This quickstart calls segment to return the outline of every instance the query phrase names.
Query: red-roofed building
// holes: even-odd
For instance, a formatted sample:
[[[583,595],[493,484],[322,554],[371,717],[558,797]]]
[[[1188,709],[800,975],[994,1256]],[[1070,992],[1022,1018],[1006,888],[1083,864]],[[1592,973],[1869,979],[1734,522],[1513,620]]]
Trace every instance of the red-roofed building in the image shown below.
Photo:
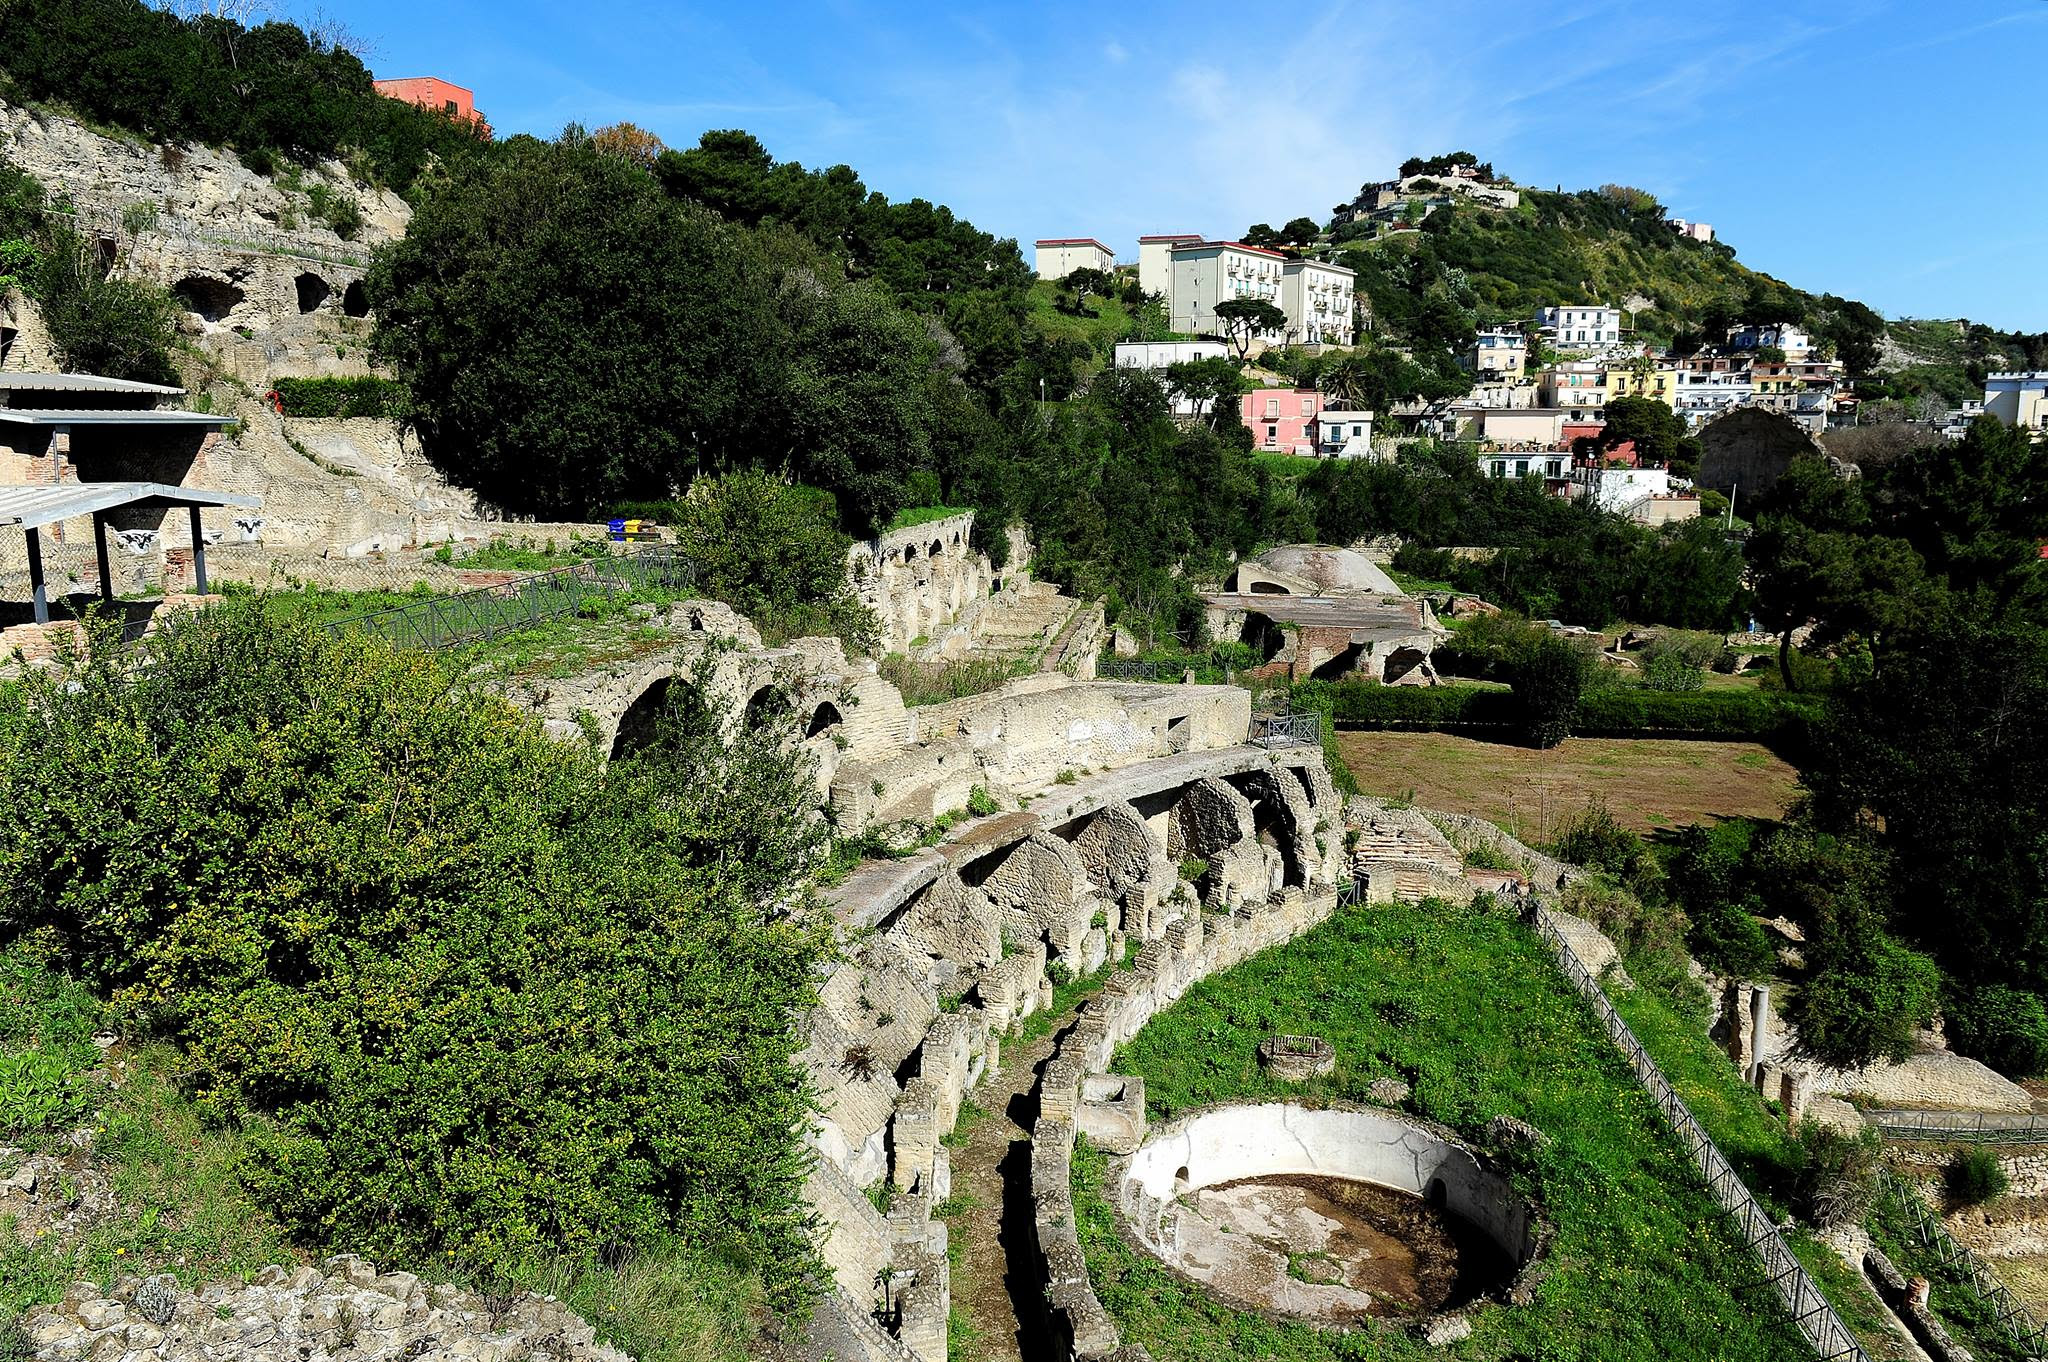
[[[1234,241],[1192,240],[1171,244],[1167,294],[1171,330],[1196,335],[1222,335],[1227,329],[1217,321],[1215,310],[1220,303],[1236,299],[1265,301],[1285,313],[1285,323],[1253,338],[1266,344],[1294,343],[1351,345],[1354,335],[1353,273],[1348,267],[1296,258],[1285,253]]]
[[[1092,238],[1061,238],[1036,240],[1036,268],[1039,279],[1057,280],[1064,279],[1075,270],[1085,268],[1108,272],[1115,267],[1115,254],[1109,247]]]
[[[375,90],[386,97],[444,113],[458,121],[473,123],[484,138],[491,137],[491,129],[481,112],[476,109],[473,91],[433,77],[379,79],[373,82]]]

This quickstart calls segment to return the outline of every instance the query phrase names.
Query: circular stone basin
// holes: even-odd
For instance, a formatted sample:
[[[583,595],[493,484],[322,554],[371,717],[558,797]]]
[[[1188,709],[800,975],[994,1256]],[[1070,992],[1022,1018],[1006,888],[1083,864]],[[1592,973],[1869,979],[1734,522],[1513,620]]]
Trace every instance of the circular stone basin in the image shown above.
[[[1117,1199],[1126,1227],[1140,1246],[1233,1305],[1329,1325],[1353,1325],[1370,1318],[1412,1318],[1458,1307],[1507,1283],[1536,1253],[1539,1226],[1526,1201],[1467,1148],[1438,1130],[1387,1112],[1363,1109],[1319,1109],[1278,1103],[1210,1108],[1161,1125],[1128,1161]]]

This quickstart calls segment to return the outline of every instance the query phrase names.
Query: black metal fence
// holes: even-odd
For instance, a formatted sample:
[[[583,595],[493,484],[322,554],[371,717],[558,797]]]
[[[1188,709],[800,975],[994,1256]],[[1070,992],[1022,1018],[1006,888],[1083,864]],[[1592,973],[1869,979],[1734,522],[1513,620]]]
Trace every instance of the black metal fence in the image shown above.
[[[1704,1181],[1710,1196],[1729,1216],[1744,1246],[1757,1258],[1773,1290],[1791,1314],[1795,1324],[1825,1362],[1869,1362],[1866,1353],[1792,1253],[1766,1210],[1755,1198],[1682,1101],[1547,913],[1539,904],[1534,911],[1537,930],[1552,949],[1563,972],[1592,1007],[1612,1040],[1628,1059],[1638,1079],[1666,1117]]]
[[[684,593],[694,585],[693,565],[667,548],[650,548],[631,555],[607,556],[448,596],[423,597],[419,601],[330,623],[326,628],[337,634],[358,630],[403,646],[434,650],[482,642],[557,619],[577,616],[593,605],[641,593]]]
[[[1864,1120],[1886,1139],[1907,1142],[2021,1144],[2026,1145],[2048,1143],[2048,1117],[2031,1113],[1956,1112],[1883,1109],[1863,1112]]]
[[[1947,1232],[1936,1215],[1907,1181],[1889,1168],[1880,1169],[1881,1194],[1902,1212],[1918,1242],[1961,1279],[1992,1313],[1996,1326],[2024,1354],[2033,1358],[2048,1355],[2048,1328],[2021,1304],[1997,1277],[1973,1254]]]
[[[1320,746],[1322,738],[1321,715],[1316,710],[1253,716],[1248,739],[1251,744],[1271,748],[1287,748],[1306,745]]]
[[[1142,680],[1155,681],[1168,671],[1163,664],[1133,659],[1107,658],[1098,663],[1097,680]],[[1175,680],[1180,680],[1180,673],[1176,668],[1171,674]]]

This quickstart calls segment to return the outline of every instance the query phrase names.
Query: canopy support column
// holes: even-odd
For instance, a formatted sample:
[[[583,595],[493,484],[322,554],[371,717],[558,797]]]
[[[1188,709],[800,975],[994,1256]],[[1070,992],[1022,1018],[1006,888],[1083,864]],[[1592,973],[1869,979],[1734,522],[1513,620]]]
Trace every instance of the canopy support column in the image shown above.
[[[100,593],[104,605],[111,607],[115,600],[104,513],[95,512],[92,517]]]
[[[196,593],[202,595],[209,594],[209,588],[201,523],[201,511],[197,505],[188,506]]]
[[[32,593],[34,621],[39,624],[49,624],[50,617],[41,548],[40,532],[37,528],[31,527],[26,530],[27,557]]]

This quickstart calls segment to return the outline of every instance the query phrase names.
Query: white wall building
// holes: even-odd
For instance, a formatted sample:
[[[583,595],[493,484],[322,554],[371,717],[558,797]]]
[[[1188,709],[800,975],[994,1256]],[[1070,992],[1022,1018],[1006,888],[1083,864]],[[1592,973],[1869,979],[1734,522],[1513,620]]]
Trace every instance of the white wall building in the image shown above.
[[[1692,369],[1680,369],[1675,404],[1676,411],[1690,423],[1696,425],[1734,407],[1749,405],[1755,397],[1754,386],[1747,372],[1739,370],[1711,372]]]
[[[1115,253],[1105,245],[1091,238],[1072,239],[1042,239],[1035,242],[1037,275],[1040,279],[1061,280],[1077,269],[1088,268],[1109,271],[1115,267]]]
[[[2038,432],[2048,428],[2048,371],[1994,373],[1987,376],[1983,410],[2006,423]]]
[[[1714,230],[1711,225],[1698,222],[1691,222],[1682,218],[1668,218],[1665,223],[1676,235],[1704,243],[1708,243],[1714,241]]]
[[[1172,283],[1172,252],[1175,247],[1199,243],[1203,238],[1198,234],[1156,234],[1139,237],[1138,270],[1140,288],[1145,292],[1170,299]]]
[[[1526,337],[1519,327],[1494,327],[1481,329],[1478,333],[1473,347],[1467,354],[1465,367],[1475,374],[1484,377],[1519,379],[1525,373],[1528,349]]]
[[[1233,299],[1259,299],[1281,308],[1285,257],[1277,252],[1233,242],[1195,241],[1172,248],[1169,299],[1170,327],[1173,331],[1198,335],[1223,335],[1225,329],[1216,321],[1215,308],[1221,302]],[[1280,344],[1285,338],[1285,326],[1255,337],[1270,344]]]
[[[1346,266],[1310,260],[1293,260],[1283,263],[1281,305],[1288,318],[1290,340],[1300,343],[1351,346],[1354,338],[1353,313],[1354,271]]]
[[[1539,309],[1535,319],[1537,327],[1559,352],[1588,352],[1618,345],[1622,342],[1622,314],[1618,308],[1578,305],[1563,305]]]
[[[1785,352],[1788,359],[1802,358],[1814,348],[1811,335],[1799,327],[1788,324],[1774,324],[1760,325],[1745,324],[1734,328],[1729,335],[1728,345],[1735,350],[1752,350],[1764,347],[1775,347]]]
[[[1532,452],[1493,453],[1478,456],[1478,465],[1482,474],[1495,479],[1537,477],[1561,482],[1567,477],[1571,461],[1568,453],[1561,451],[1536,451]]]
[[[1579,496],[1588,497],[1601,509],[1624,514],[1634,514],[1640,504],[1654,497],[1668,497],[1672,491],[1669,471],[1663,468],[1599,467],[1581,465],[1573,469],[1571,475]]]
[[[1214,340],[1153,342],[1133,341],[1119,342],[1115,345],[1113,362],[1116,368],[1144,370],[1165,383],[1167,369],[1174,364],[1212,358],[1227,359],[1231,353],[1225,342]],[[1206,411],[1198,411],[1194,399],[1180,395],[1170,395],[1174,414],[1183,417],[1206,415]]]
[[[1359,459],[1372,458],[1372,426],[1374,417],[1372,411],[1356,410],[1326,409],[1318,415],[1317,453],[1324,457]]]

